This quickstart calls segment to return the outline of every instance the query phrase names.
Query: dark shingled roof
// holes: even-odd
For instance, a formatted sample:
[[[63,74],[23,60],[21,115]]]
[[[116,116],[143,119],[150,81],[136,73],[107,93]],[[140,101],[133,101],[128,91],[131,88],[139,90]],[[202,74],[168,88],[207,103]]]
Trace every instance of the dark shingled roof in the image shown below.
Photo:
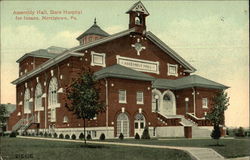
[[[162,79],[157,79],[153,84],[153,88],[171,89],[175,90],[187,88],[196,87],[208,88],[219,89],[225,89],[229,88],[229,87],[213,81],[202,77],[198,75],[191,75],[189,76],[174,80]]]
[[[30,52],[25,54],[20,58],[16,61],[18,63],[25,59],[27,57],[32,56],[30,57],[35,57],[48,58],[48,59],[56,57],[57,55],[62,53],[67,50],[67,49],[59,47],[52,46],[46,49],[41,49]]]
[[[100,79],[108,77],[120,78],[129,79],[140,80],[151,81],[155,80],[155,78],[151,76],[135,70],[122,66],[118,64],[116,64],[102,69],[101,70],[94,73],[97,79]]]
[[[103,30],[96,24],[96,20],[95,20],[93,25],[87,30],[78,37],[75,39],[79,40],[85,36],[90,35],[97,35],[105,37],[109,36],[109,34]]]

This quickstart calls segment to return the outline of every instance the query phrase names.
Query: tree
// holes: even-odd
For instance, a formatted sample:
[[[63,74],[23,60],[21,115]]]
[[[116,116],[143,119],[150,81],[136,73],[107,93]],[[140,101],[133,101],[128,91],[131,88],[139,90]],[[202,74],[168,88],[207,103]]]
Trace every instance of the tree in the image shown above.
[[[221,132],[217,130],[221,129],[219,128],[220,124],[224,124],[224,119],[225,121],[224,114],[225,110],[228,108],[229,104],[229,99],[230,99],[227,95],[227,94],[224,90],[217,92],[216,96],[213,97],[212,101],[212,105],[213,107],[210,112],[206,115],[206,119],[210,120],[214,127],[213,132],[211,135],[212,138],[217,140],[217,145],[218,143],[218,141],[221,135],[222,134],[217,134]]]
[[[150,139],[149,130],[147,126],[144,128],[144,129],[143,133],[141,137],[141,139]]]
[[[7,119],[6,114],[7,116],[7,110],[5,106],[6,105],[1,104],[0,107],[0,127],[3,132],[3,128],[6,124]],[[3,134],[2,132],[1,134]]]
[[[105,106],[103,102],[100,99],[100,95],[99,89],[100,91],[101,82],[96,80],[93,74],[89,69],[85,69],[85,70],[70,86],[66,88],[67,100],[68,98],[69,102],[65,104],[68,109],[74,113],[77,117],[83,119],[84,133],[84,139],[86,145],[86,120],[90,120],[94,118],[99,113],[105,110]]]

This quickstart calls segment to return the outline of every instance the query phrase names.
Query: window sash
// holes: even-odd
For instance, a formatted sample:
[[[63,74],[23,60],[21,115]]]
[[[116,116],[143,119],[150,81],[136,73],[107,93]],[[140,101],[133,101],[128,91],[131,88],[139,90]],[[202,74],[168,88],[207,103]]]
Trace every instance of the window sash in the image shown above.
[[[204,108],[208,108],[208,99],[206,98],[202,98],[202,107]]]
[[[136,98],[137,104],[143,104],[144,102],[144,97],[143,92],[137,92],[137,94]]]
[[[126,90],[119,90],[119,102],[122,103],[126,103]]]

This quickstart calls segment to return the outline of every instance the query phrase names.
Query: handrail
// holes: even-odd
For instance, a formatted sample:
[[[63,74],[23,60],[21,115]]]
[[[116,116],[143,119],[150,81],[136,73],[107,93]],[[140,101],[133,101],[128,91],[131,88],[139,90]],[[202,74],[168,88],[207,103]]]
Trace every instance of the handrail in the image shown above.
[[[199,126],[212,126],[212,123],[208,120],[204,118],[199,118],[189,113],[188,112],[185,116],[186,118],[191,120],[197,124]]]

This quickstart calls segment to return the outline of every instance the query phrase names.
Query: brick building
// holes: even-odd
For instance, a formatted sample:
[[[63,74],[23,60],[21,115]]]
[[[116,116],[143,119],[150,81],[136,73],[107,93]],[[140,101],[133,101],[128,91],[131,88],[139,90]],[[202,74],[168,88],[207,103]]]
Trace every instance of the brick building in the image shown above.
[[[193,73],[197,70],[152,33],[146,30],[146,19],[149,13],[140,1],[136,3],[126,12],[129,16],[129,28],[124,31],[110,35],[100,28],[97,24],[95,20],[93,25],[85,32],[78,37],[79,45],[69,49],[58,47],[50,47],[46,49],[40,49],[26,54],[16,61],[19,63],[19,77],[11,83],[16,84],[16,97],[17,109],[11,116],[9,120],[9,129],[13,130],[33,132],[42,132],[73,135],[74,134],[78,137],[83,131],[83,120],[79,119],[65,107],[65,87],[71,83],[73,78],[76,78],[82,66],[87,66],[91,68],[98,79],[102,80],[106,84],[101,90],[102,97],[106,104],[106,111],[97,115],[94,119],[87,122],[87,132],[94,138],[98,138],[102,132],[109,138],[117,137],[121,132],[126,137],[132,137],[137,133],[141,135],[145,126],[149,127],[151,136],[160,137],[200,137],[209,136],[212,127],[210,122],[204,118],[206,114],[211,108],[211,99],[217,92],[228,88],[228,87],[194,74]]]

